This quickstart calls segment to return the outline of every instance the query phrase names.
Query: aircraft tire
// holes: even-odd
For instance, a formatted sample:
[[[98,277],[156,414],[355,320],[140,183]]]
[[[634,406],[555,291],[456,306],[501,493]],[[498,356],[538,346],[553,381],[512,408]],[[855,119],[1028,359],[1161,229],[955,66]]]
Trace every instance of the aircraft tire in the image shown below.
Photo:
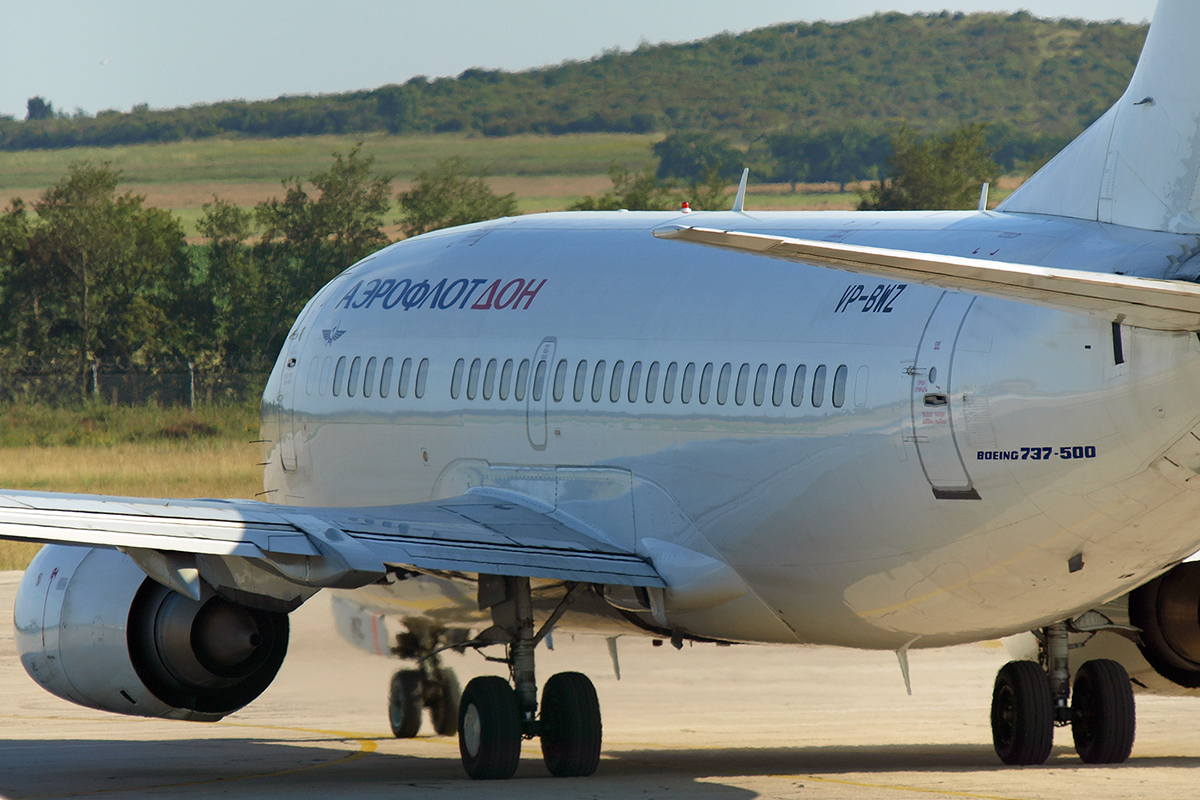
[[[390,685],[388,711],[389,721],[393,734],[397,738],[412,738],[416,736],[421,726],[424,703],[420,672],[413,670],[402,670],[395,673]]]
[[[446,668],[437,671],[437,685],[431,697],[426,697],[426,706],[429,708],[435,730],[440,736],[452,736],[457,734],[460,702],[462,693],[454,671]]]
[[[1034,765],[1044,763],[1049,756],[1053,742],[1054,709],[1048,678],[1040,665],[1027,661],[1012,661],[1000,669],[995,682],[991,707],[991,725],[996,753],[1004,763],[1011,765]]]
[[[516,694],[506,680],[495,676],[484,676],[471,679],[462,694],[458,714],[458,732],[461,758],[465,770],[473,780],[509,779],[515,772],[519,763],[522,735],[520,712]]]
[[[1072,732],[1077,753],[1085,763],[1102,764],[1123,763],[1131,753],[1136,729],[1136,716],[1132,686],[1126,670],[1120,663],[1105,658],[1084,662],[1077,673],[1071,701]]]
[[[575,671],[554,674],[543,687],[539,732],[544,760],[549,771],[556,777],[578,777],[592,775],[598,767],[602,736],[602,728],[599,704],[594,686],[588,677]]]

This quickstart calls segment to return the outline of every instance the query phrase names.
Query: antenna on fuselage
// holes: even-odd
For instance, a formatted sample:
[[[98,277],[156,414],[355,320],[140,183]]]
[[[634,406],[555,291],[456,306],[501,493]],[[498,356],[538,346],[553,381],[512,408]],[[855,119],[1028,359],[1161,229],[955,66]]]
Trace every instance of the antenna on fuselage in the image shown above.
[[[732,209],[735,212],[742,213],[743,209],[747,184],[749,169],[747,166],[743,171]]]

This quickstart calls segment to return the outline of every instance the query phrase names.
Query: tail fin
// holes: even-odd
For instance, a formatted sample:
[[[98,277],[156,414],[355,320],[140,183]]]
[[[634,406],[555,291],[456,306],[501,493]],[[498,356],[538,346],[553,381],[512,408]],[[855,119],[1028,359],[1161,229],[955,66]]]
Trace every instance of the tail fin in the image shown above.
[[[1144,229],[1180,233],[1200,233],[1200,46],[1200,4],[1192,0],[1160,0],[1136,70],[1124,95],[1105,114],[999,206],[999,210],[1064,216]]]

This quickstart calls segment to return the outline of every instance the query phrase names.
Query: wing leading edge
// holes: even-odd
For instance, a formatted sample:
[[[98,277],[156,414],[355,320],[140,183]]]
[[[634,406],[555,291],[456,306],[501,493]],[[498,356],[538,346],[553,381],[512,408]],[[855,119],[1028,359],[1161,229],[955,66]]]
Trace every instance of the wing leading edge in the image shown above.
[[[811,265],[909,281],[946,289],[1038,304],[1132,326],[1163,331],[1200,331],[1200,286],[1186,283],[1038,266],[791,238],[773,235],[685,226],[670,226],[653,230],[655,238],[686,242]]]
[[[146,553],[176,554],[213,559],[247,559],[296,584],[309,587],[355,588],[382,578],[389,564],[419,569],[492,574],[663,588],[665,583],[646,559],[605,542],[562,513],[538,508],[536,502],[494,493],[475,492],[445,500],[386,507],[351,509],[282,506],[243,500],[158,500],[37,492],[6,492],[0,495],[0,538],[112,547],[128,551],[147,572]]]

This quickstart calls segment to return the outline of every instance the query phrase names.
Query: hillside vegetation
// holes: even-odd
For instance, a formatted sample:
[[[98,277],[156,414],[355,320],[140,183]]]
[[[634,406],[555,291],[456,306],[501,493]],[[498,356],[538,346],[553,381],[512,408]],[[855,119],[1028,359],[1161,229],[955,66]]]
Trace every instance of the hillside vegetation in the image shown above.
[[[917,131],[944,130],[966,122],[991,122],[994,142],[1002,147],[1015,139],[1025,151],[1046,139],[1045,148],[1059,145],[1095,119],[1121,92],[1136,62],[1147,28],[1125,23],[1038,19],[1024,12],[1010,15],[944,13],[925,15],[882,14],[843,23],[793,23],[683,44],[644,45],[632,52],[609,51],[590,60],[514,73],[474,68],[454,78],[413,78],[402,84],[336,95],[284,97],[264,102],[234,101],[162,111],[145,108],[70,117],[54,114],[48,103],[37,106],[39,120],[0,120],[0,149],[13,150],[178,141],[229,134],[270,137],[373,132],[406,133],[471,132],[488,136],[598,132],[646,133],[690,129],[722,132],[746,142],[778,130],[838,129],[854,123],[906,120]]]

